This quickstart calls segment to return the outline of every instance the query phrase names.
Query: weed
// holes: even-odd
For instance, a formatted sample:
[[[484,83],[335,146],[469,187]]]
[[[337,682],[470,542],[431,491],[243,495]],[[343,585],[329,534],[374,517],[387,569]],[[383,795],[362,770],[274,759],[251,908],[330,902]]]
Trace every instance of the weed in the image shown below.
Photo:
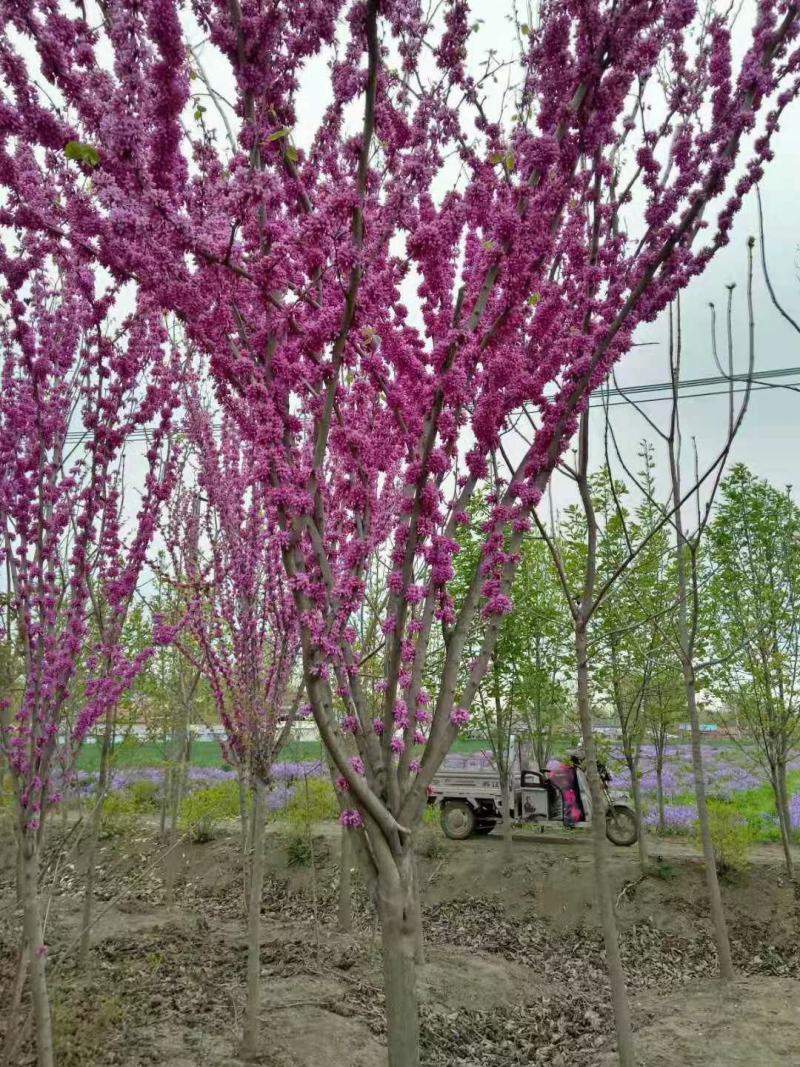
[[[193,841],[199,844],[206,843],[214,839],[222,822],[236,818],[240,816],[238,782],[234,779],[229,781],[219,782],[186,796],[181,804],[180,821],[182,828],[189,833]]]
[[[735,805],[717,800],[709,800],[708,807],[709,824],[718,873],[727,875],[744,873],[749,865],[748,853],[752,840],[752,833],[747,821],[737,810]]]

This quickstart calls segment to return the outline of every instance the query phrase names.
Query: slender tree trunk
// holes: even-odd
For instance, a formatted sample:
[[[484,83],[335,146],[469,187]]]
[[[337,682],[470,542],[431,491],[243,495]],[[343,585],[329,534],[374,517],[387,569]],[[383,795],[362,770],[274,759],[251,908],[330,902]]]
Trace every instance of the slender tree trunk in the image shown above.
[[[630,771],[632,792],[638,832],[638,841],[640,861],[642,872],[647,873],[649,861],[647,844],[642,806],[641,785],[638,774],[638,759],[632,757],[626,760]]]
[[[350,933],[352,928],[351,875],[351,866],[352,860],[351,851],[350,834],[347,827],[342,826],[341,831],[340,860],[339,894],[338,905],[338,929],[342,932]]]
[[[159,823],[159,838],[162,843],[166,840],[166,831],[168,810],[172,793],[172,769],[168,764],[165,768],[162,789],[162,797],[160,806]]]
[[[412,850],[413,890],[413,915],[415,942],[415,950],[414,959],[417,966],[425,965],[425,951],[419,871],[416,852]]]
[[[606,863],[607,855],[606,821],[604,795],[597,767],[596,749],[592,728],[589,685],[587,636],[583,626],[576,626],[575,641],[577,668],[578,707],[585,754],[586,770],[591,792],[593,825],[592,830],[595,881],[614,1011],[619,1060],[621,1067],[635,1067],[636,1060],[625,977],[620,955],[616,919]]]
[[[177,843],[179,815],[187,779],[190,756],[190,741],[188,729],[189,707],[185,706],[180,718],[174,748],[176,757],[173,761],[170,788],[170,797],[167,836],[167,859],[165,893],[165,902],[168,907],[174,905],[175,885],[181,860],[180,850],[174,848]]]
[[[794,880],[794,870],[791,849],[791,826],[786,781],[786,772],[785,763],[776,767],[773,785],[786,867],[789,878]]]
[[[110,710],[106,715],[101,749],[96,800],[90,816],[86,854],[86,862],[81,932],[79,948],[79,966],[83,971],[88,967],[91,944],[91,933],[98,845],[105,799],[108,791],[110,776],[110,765],[115,719],[115,710]]]
[[[264,874],[265,787],[260,778],[254,775],[252,779],[253,802],[252,807],[253,849],[250,866],[250,880],[247,927],[247,986],[244,1028],[241,1054],[244,1059],[255,1059],[259,1054],[260,972],[261,954],[261,908]]]
[[[705,875],[721,977],[725,980],[733,980],[734,974],[726,920],[723,907],[709,822],[705,786],[700,728],[696,697],[696,686],[692,664],[683,655],[682,664],[688,711],[690,715],[692,759],[697,809],[704,859]]]
[[[502,818],[503,840],[503,851],[506,862],[511,863],[513,859],[513,850],[512,823],[509,799],[509,776],[507,762],[505,768],[499,772],[501,790],[503,799]]]
[[[665,805],[663,785],[663,765],[659,760],[656,765],[657,792],[658,812],[658,824],[659,832],[663,834],[666,828],[665,817]]]
[[[378,889],[378,911],[381,927],[387,1023],[388,1061],[389,1067],[419,1067],[420,1060],[418,1011],[415,956],[416,948],[413,890],[413,875],[409,859],[391,880],[379,876]]]
[[[33,1009],[35,1037],[37,1053],[37,1067],[54,1067],[54,1056],[52,1022],[46,976],[46,950],[44,945],[38,882],[39,876],[39,850],[37,841],[30,835],[22,833],[20,843],[20,893],[23,910],[23,924],[29,959],[29,979]]]
[[[242,866],[243,888],[245,911],[249,913],[250,861],[250,819],[248,793],[245,781],[245,768],[239,765],[237,771],[240,817],[240,842]]]

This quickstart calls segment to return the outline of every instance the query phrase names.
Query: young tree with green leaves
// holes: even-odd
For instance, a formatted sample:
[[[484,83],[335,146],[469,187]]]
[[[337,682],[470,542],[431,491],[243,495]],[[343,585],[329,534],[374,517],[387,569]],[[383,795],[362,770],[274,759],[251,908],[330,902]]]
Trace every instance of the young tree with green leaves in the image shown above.
[[[708,637],[718,661],[714,669],[714,687],[727,704],[737,730],[766,773],[774,794],[787,870],[793,878],[789,808],[786,776],[787,764],[800,746],[800,511],[788,487],[783,491],[754,476],[744,464],[737,464],[721,486],[721,501],[707,535],[710,575],[708,605]]]
[[[547,546],[533,533],[524,539],[519,550],[519,562],[512,588],[513,610],[504,618],[487,673],[479,687],[474,708],[477,721],[486,736],[504,796],[509,796],[514,736],[523,732],[532,741],[539,766],[545,768],[550,755],[553,737],[564,722],[571,701],[564,674],[570,662],[570,622]],[[454,600],[457,606],[481,564],[484,531],[495,498],[484,493],[473,503],[469,523],[462,526],[459,533],[460,552],[454,557]],[[474,620],[469,645],[476,655],[483,637],[482,619]],[[503,833],[507,855],[511,849],[511,813],[506,804],[503,817]],[[490,832],[493,822],[479,825],[479,831]]]
[[[674,729],[686,714],[686,703],[684,687],[679,665],[670,647],[662,641],[655,649],[654,663],[644,701],[644,717],[647,734],[652,745],[658,809],[658,829],[662,834],[665,830],[665,801],[663,776],[668,742]]]

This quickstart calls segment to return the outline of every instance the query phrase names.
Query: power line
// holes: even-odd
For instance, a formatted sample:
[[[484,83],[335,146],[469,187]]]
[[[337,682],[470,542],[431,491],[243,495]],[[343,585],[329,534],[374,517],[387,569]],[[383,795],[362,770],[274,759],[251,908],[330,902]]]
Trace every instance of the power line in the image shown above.
[[[684,380],[678,383],[678,394],[687,399],[729,394],[731,382],[747,383],[749,379],[754,383],[751,388],[754,392],[766,389],[800,389],[800,381],[774,385],[770,384],[770,379],[800,376],[800,366],[795,366],[754,372],[750,374],[718,375]],[[628,397],[664,392],[668,395],[652,397],[640,403],[664,402],[673,399],[673,387],[670,381],[647,383],[621,388],[601,386],[591,395],[590,403],[591,407],[607,406],[612,407],[628,403]],[[67,431],[66,441],[72,443],[78,442],[88,436],[87,430]],[[136,430],[126,437],[126,442],[146,440],[151,430]],[[727,388],[693,393],[692,390],[725,383]],[[212,428],[216,434],[221,430],[218,423]],[[740,393],[746,389],[733,389],[733,393]]]
[[[683,380],[679,382],[679,390],[719,385],[723,383],[755,381],[800,375],[800,366],[791,367],[760,371],[755,371],[751,374],[718,375],[700,378]],[[639,394],[655,392],[666,390],[672,391],[672,381],[657,383],[650,383],[635,385],[621,389],[601,386],[596,390],[594,395],[602,391],[610,396],[618,396],[622,397]]]

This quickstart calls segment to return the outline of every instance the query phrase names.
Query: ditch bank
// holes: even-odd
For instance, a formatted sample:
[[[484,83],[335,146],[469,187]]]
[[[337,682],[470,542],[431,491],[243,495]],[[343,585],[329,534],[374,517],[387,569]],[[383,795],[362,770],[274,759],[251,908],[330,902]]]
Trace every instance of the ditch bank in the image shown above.
[[[503,1067],[526,1064],[610,1066],[613,1062],[613,1029],[600,933],[594,915],[591,852],[588,837],[519,835],[509,864],[497,836],[451,843],[432,828],[420,835],[420,880],[423,888],[427,959],[419,974],[424,1062],[430,1067]],[[160,848],[151,828],[103,842],[91,968],[80,975],[73,960],[81,906],[81,855],[60,854],[55,838],[50,851],[48,943],[61,1067],[131,1067],[152,1064],[186,1067],[232,1067],[241,1063],[236,1055],[244,994],[244,934],[241,865],[233,833],[201,845],[184,842],[176,853],[177,893],[173,907],[166,907]],[[718,984],[699,857],[687,842],[652,841],[656,875],[640,880],[635,850],[612,850],[612,872],[641,1062],[648,1065],[789,1064],[800,1004],[800,903],[781,871],[778,848],[760,846],[748,873],[722,885],[739,980],[726,990]],[[263,1063],[277,1067],[318,1067],[331,1061],[358,1067],[385,1067],[379,940],[371,904],[355,877],[352,933],[336,930],[339,832],[327,823],[314,836],[314,866],[290,866],[286,839],[279,827],[270,828],[263,908]],[[0,898],[0,1003],[7,1003],[13,980],[18,930],[10,865],[4,862]],[[11,1062],[27,1067],[35,1062],[26,1041]],[[726,1045],[720,1034],[738,1035]]]

